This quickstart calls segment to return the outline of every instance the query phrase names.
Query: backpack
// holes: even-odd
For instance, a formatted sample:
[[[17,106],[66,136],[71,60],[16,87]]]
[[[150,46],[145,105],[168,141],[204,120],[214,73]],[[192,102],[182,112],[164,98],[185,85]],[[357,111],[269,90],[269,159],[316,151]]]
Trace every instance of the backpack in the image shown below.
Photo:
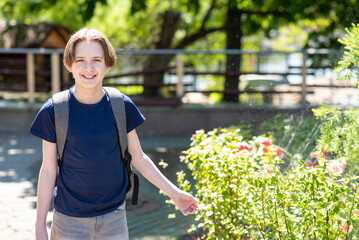
[[[128,150],[127,134],[126,121],[126,115],[124,102],[122,93],[118,90],[114,88],[104,87],[105,90],[109,96],[111,109],[115,119],[120,146],[121,152],[121,156],[124,162],[127,171],[128,177],[128,184],[126,188],[126,193],[132,193],[132,199],[131,201],[132,205],[137,205],[138,196],[139,188],[139,181],[138,176],[134,173],[130,162],[132,158]],[[60,166],[63,160],[63,154],[66,142],[68,128],[69,116],[69,108],[68,104],[69,100],[69,89],[61,92],[54,94],[52,98],[54,107],[55,119],[56,140],[58,155],[58,165]]]

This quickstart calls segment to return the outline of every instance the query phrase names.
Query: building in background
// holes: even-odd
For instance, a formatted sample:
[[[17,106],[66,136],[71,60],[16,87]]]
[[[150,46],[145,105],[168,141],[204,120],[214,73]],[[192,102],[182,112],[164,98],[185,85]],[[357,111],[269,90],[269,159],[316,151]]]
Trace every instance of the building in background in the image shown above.
[[[70,31],[61,25],[44,22],[29,25],[21,23],[11,24],[3,24],[0,28],[0,48],[8,49],[9,48],[39,48],[64,49],[71,35]],[[10,54],[3,50],[0,54],[0,90],[26,90],[26,54]],[[36,54],[35,59],[36,91],[49,91],[51,84],[51,78],[50,55]],[[63,81],[67,83],[70,79],[70,76],[63,66],[61,68]],[[62,58],[60,62],[62,63]]]

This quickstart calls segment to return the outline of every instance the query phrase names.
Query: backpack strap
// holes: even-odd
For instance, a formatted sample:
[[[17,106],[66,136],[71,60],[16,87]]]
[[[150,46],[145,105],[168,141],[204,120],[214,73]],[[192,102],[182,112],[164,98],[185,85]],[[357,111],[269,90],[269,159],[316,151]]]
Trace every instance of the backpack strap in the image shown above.
[[[116,125],[118,130],[118,134],[121,150],[121,154],[126,157],[128,153],[128,146],[127,133],[126,116],[125,107],[122,93],[118,90],[114,88],[107,87],[103,87],[109,96],[111,108],[116,121]],[[131,161],[131,158],[127,160]]]
[[[103,87],[109,96],[111,108],[115,119],[116,123],[122,158],[125,164],[129,179],[128,180],[128,185],[126,190],[127,194],[132,192],[132,204],[135,205],[137,204],[139,189],[139,180],[137,175],[133,171],[131,163],[132,158],[128,150],[127,130],[126,119],[126,114],[124,101],[122,93],[118,89],[107,87]]]
[[[58,155],[58,164],[62,163],[64,150],[65,147],[68,129],[69,114],[69,110],[68,101],[69,90],[66,90],[61,92],[54,94],[52,98],[54,109],[55,120],[56,140]]]

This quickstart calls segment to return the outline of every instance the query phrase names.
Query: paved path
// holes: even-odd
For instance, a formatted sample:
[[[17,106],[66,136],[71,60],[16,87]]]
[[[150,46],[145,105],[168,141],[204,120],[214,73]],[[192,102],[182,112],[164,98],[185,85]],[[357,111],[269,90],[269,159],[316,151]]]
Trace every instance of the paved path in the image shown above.
[[[3,132],[0,136],[0,233],[1,239],[33,239],[34,233],[35,210],[36,202],[33,171],[31,171],[33,167],[41,161],[41,141],[28,135],[24,135],[20,136]]]
[[[34,226],[36,211],[36,189],[38,172],[41,164],[42,153],[41,150],[41,140],[28,134],[17,134],[0,132],[0,239],[13,240],[30,240],[34,239]],[[173,220],[168,220],[167,217],[169,211],[164,201],[165,198],[158,194],[158,190],[141,177],[141,182],[140,193],[142,197],[142,204],[139,208],[128,211],[128,219],[130,234],[130,238],[134,240],[163,240],[172,239],[185,233]],[[162,158],[169,162],[177,163],[179,150],[188,147],[189,141],[189,137],[185,138],[147,138],[141,139],[143,148],[152,158],[156,163]],[[51,224],[52,212],[50,211],[48,215],[48,231]],[[174,168],[171,175],[175,176],[175,170]]]

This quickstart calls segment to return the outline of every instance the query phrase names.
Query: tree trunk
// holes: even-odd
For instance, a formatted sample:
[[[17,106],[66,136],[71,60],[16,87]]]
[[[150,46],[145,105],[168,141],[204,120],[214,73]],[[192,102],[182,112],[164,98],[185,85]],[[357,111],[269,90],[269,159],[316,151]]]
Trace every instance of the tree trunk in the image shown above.
[[[160,70],[167,67],[171,58],[174,56],[165,54],[163,55],[150,55],[145,66],[145,70],[154,70],[155,73],[158,69],[158,73],[147,74],[144,78],[144,84],[149,86],[145,87],[143,94],[145,96],[155,97],[159,95],[160,86],[159,85],[163,83],[164,73]],[[171,44],[174,37],[176,31],[177,31],[181,16],[179,12],[171,11],[166,11],[163,15],[163,20],[161,32],[160,37],[155,47],[157,49],[167,49],[171,48]]]
[[[226,33],[227,39],[227,44],[226,49],[241,49],[242,44],[241,41],[242,37],[241,20],[242,15],[241,11],[237,9],[237,6],[229,3],[227,15]],[[241,59],[241,55],[227,55],[226,66],[226,73],[236,73],[240,71]],[[232,76],[230,75],[225,77],[225,90],[229,91],[238,90],[239,88],[239,76]],[[224,96],[223,101],[228,102],[238,102],[239,100],[238,94],[230,93],[225,93]]]

